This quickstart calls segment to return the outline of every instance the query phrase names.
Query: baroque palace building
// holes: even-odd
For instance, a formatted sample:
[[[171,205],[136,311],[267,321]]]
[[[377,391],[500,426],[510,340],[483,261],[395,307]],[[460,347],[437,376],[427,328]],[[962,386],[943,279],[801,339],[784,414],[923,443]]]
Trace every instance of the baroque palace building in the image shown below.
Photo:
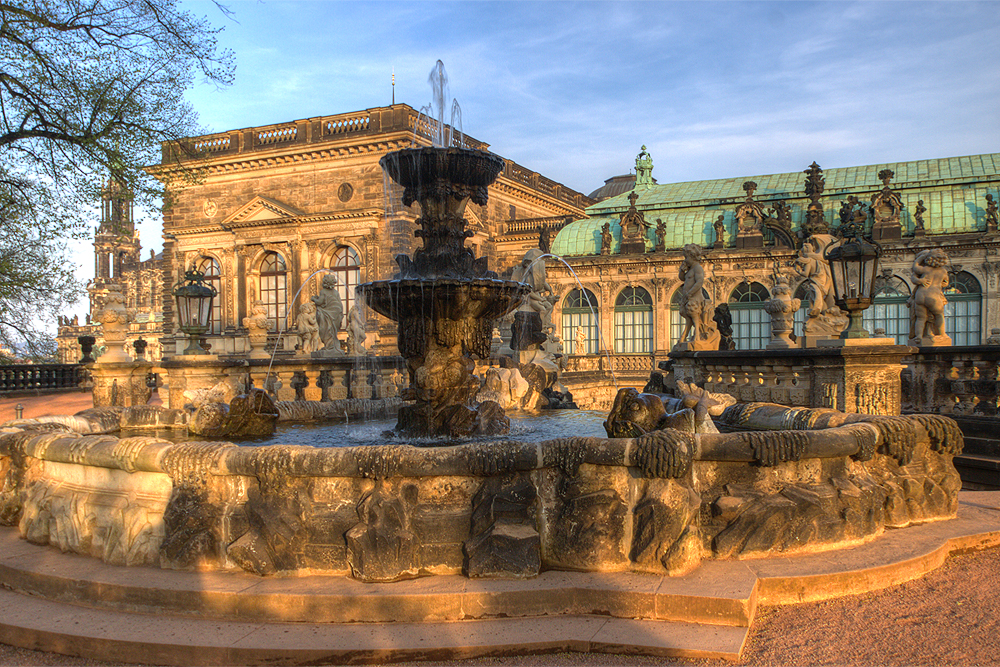
[[[900,344],[907,344],[909,324],[907,300],[914,287],[910,268],[917,253],[926,248],[943,247],[950,259],[950,286],[947,292],[946,329],[956,346],[981,345],[1000,324],[1000,311],[997,307],[1000,240],[996,222],[996,200],[1000,198],[1000,153],[823,170],[815,163],[802,172],[657,185],[652,176],[652,159],[644,148],[637,159],[634,188],[604,199],[600,189],[591,196],[601,200],[587,208],[587,217],[564,226],[552,242],[552,252],[565,258],[572,271],[557,263],[549,264],[549,280],[557,297],[553,318],[570,356],[570,370],[586,370],[605,360],[580,356],[601,353],[615,358],[614,368],[623,371],[649,371],[668,354],[681,332],[678,271],[684,245],[693,243],[705,247],[713,302],[729,306],[737,349],[762,349],[771,340],[770,320],[763,308],[780,276],[786,277],[803,305],[797,316],[799,334],[812,296],[809,283],[794,270],[805,240],[814,233],[835,232],[843,216],[861,215],[883,250],[875,304],[864,315],[868,330],[883,329]]]
[[[842,215],[862,215],[884,251],[876,303],[866,314],[866,324],[905,344],[909,327],[907,300],[913,288],[910,266],[920,250],[941,246],[950,257],[951,283],[946,325],[955,345],[983,345],[1000,322],[997,308],[1000,237],[996,230],[996,200],[1000,198],[1000,154],[828,169],[813,165],[804,171],[660,185],[653,177],[653,158],[643,149],[636,160],[635,175],[613,177],[588,197],[508,160],[484,207],[468,204],[469,246],[499,273],[509,275],[528,249],[545,245],[566,261],[546,260],[554,305],[552,320],[567,355],[567,385],[585,387],[597,370],[636,380],[663,361],[681,332],[677,286],[683,246],[692,242],[705,248],[711,299],[730,308],[737,349],[761,349],[770,341],[770,321],[763,307],[780,276],[786,277],[804,304],[797,317],[803,322],[811,294],[809,282],[794,271],[805,240],[812,234],[837,231]],[[385,178],[378,161],[388,153],[415,145],[429,145],[431,133],[424,117],[406,104],[213,134],[163,146],[163,162],[151,170],[170,190],[171,206],[163,212],[163,255],[142,262],[125,196],[109,186],[95,244],[96,273],[90,288],[93,313],[109,280],[126,284],[127,305],[140,311],[132,335],[151,339],[152,361],[173,354],[184,337],[176,328],[171,290],[189,268],[198,268],[218,291],[207,341],[213,353],[242,355],[249,350],[243,321],[258,300],[264,304],[279,353],[291,353],[296,343],[295,320],[299,305],[318,293],[321,268],[335,272],[346,314],[355,303],[354,289],[359,283],[393,276],[397,253],[412,253],[419,241],[412,236],[418,210],[400,205],[400,189]],[[380,354],[395,354],[395,325],[368,313],[369,348]],[[80,350],[76,338],[86,326],[67,323],[59,330],[67,361]],[[485,149],[488,145],[466,136],[464,146]]]
[[[355,304],[354,288],[361,283],[394,275],[396,254],[413,252],[418,241],[413,235],[418,209],[401,205],[401,189],[388,181],[378,163],[383,156],[398,149],[431,144],[431,132],[425,117],[407,105],[399,104],[363,111],[214,134],[163,147],[163,162],[152,171],[170,191],[171,204],[163,215],[164,259],[162,264],[163,346],[169,353],[183,337],[176,329],[170,290],[190,267],[199,269],[219,292],[213,307],[211,332],[205,337],[214,354],[242,354],[248,349],[243,321],[257,301],[263,302],[279,351],[290,352],[297,341],[294,330],[299,305],[318,293],[322,275],[312,276],[320,269],[331,269],[337,277],[345,316]],[[488,257],[490,268],[500,271],[538,242],[542,228],[554,232],[580,217],[593,200],[506,159],[505,169],[490,190],[486,208],[470,203],[465,212],[472,234],[467,243],[476,255]],[[369,313],[369,349],[394,354],[396,326]],[[465,135],[463,146],[486,150],[489,146]],[[277,336],[287,328],[292,335]]]

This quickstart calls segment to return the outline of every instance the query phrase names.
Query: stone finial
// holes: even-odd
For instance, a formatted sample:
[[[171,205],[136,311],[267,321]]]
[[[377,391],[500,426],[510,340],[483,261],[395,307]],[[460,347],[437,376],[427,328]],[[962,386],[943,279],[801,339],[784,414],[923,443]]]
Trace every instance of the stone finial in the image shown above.
[[[247,330],[250,349],[250,358],[268,358],[265,349],[269,331],[273,328],[273,324],[268,317],[264,301],[256,300],[253,305],[249,316],[243,318],[242,323]]]
[[[758,187],[756,182],[747,180],[742,184],[742,188],[747,194],[747,201],[752,201],[753,199],[754,192]]]
[[[775,277],[775,286],[770,299],[764,303],[764,310],[771,316],[772,338],[765,349],[787,349],[795,347],[789,336],[794,328],[794,314],[798,311],[801,304],[800,299],[792,298],[787,276],[780,274]]]
[[[894,172],[890,169],[882,169],[878,174],[878,179],[882,182],[884,187],[888,188],[890,182],[894,176]]]
[[[803,224],[803,228],[806,234],[810,235],[819,234],[826,234],[829,230],[825,218],[823,206],[820,200],[825,187],[825,180],[822,170],[815,161],[802,173],[806,173],[805,193],[811,200],[806,213],[806,219]]]

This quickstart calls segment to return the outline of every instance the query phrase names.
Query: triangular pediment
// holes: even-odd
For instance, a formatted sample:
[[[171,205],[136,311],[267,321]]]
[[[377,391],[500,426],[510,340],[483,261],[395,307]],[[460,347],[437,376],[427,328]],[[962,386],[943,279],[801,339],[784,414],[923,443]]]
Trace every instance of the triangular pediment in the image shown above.
[[[288,205],[266,197],[256,196],[223,221],[223,226],[230,226],[235,224],[300,217],[303,213]]]

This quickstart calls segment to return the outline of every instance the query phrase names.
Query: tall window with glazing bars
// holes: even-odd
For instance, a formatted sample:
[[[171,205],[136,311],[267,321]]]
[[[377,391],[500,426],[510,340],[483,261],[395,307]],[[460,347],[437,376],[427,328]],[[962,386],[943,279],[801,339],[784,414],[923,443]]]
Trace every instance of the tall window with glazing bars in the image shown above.
[[[597,354],[599,349],[598,319],[599,303],[595,295],[588,289],[573,289],[566,297],[563,302],[562,313],[562,337],[564,344],[564,348],[569,355]],[[583,349],[579,348],[577,344],[577,329],[582,329]]]
[[[630,286],[622,290],[616,299],[614,315],[615,337],[615,349],[617,353],[628,354],[650,354],[653,346],[653,312],[652,299],[648,291],[641,287]]]

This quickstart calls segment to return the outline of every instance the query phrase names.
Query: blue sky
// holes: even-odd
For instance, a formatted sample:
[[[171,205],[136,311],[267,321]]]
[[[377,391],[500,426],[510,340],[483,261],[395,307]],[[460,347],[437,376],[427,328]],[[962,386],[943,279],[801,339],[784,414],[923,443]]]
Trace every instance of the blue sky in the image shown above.
[[[462,106],[464,132],[491,145],[492,151],[587,194],[612,176],[629,172],[643,143],[654,159],[654,175],[660,183],[726,177],[740,177],[801,170],[814,160],[826,168],[996,152],[1000,145],[1000,2],[411,2],[241,1],[228,3],[234,18],[227,18],[210,2],[183,2],[184,7],[225,28],[219,42],[236,53],[236,82],[225,90],[199,85],[188,94],[207,131],[220,131],[353,111],[391,103],[390,73],[396,72],[396,100],[418,108],[431,102],[427,77],[437,58],[445,61],[452,94]],[[161,245],[157,220],[141,224],[144,253]],[[83,260],[80,277],[90,279],[93,263],[89,256]]]

